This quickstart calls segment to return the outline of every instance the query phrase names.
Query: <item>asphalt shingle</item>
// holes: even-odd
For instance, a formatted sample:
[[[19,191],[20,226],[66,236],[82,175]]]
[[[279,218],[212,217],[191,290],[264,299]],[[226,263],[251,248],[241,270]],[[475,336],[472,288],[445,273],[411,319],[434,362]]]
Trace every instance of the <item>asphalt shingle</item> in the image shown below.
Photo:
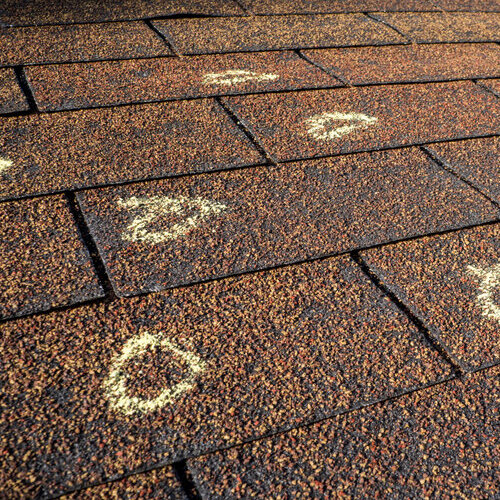
[[[102,291],[96,276],[88,253],[81,241],[66,202],[60,195],[43,199],[25,200],[0,204],[0,253],[2,260],[0,267],[0,319],[47,310],[54,307],[77,303],[102,296]],[[3,160],[0,159],[0,169]]]
[[[500,0],[433,0],[433,3],[440,8],[451,11],[470,11],[489,12],[487,11],[496,12],[500,12]]]
[[[428,325],[434,335],[443,341],[468,370],[500,361],[500,343],[499,339],[500,309],[498,303],[498,294],[500,290],[500,223],[489,226],[469,229],[450,234],[430,237],[371,250],[363,253],[368,264],[384,283]]]
[[[77,24],[64,26],[25,27],[0,29],[0,65],[11,65],[85,61],[108,59],[134,58],[168,55],[172,53],[165,42],[143,22],[121,22],[119,23],[89,24]]]
[[[96,2],[95,0],[52,0],[48,2],[44,0],[31,0],[27,2],[19,2],[19,0],[2,0],[2,7],[0,11],[0,25],[31,25],[57,23],[57,24],[68,23],[126,20],[173,15],[239,15],[244,13],[235,1],[231,0],[165,0],[108,0]]]
[[[367,498],[495,498],[500,488],[498,470],[500,443],[498,424],[500,389],[500,369],[496,367],[463,380],[457,380],[336,418],[311,427],[296,429],[283,435],[202,457],[189,462],[203,498]]]
[[[223,95],[305,88],[314,88],[342,86],[340,82],[301,58],[294,52],[274,52],[266,53],[195,56],[187,58],[164,58],[31,67],[26,70],[39,108],[44,111],[126,103],[154,101],[216,95]]]
[[[10,452],[0,454],[0,493],[48,496],[165,463],[290,428],[450,377],[453,371],[408,319],[383,295],[348,257],[334,259],[145,297],[69,310],[1,324],[2,394],[0,405],[2,444]]]
[[[491,42],[500,41],[500,13],[490,13],[445,12],[441,13],[379,13],[377,17],[400,31],[411,39],[417,42]]]
[[[418,82],[477,78],[495,76],[500,75],[500,46],[495,44],[469,44],[417,45],[413,44],[398,46],[345,48],[304,51],[306,56],[326,69],[341,76],[343,80],[353,85],[407,82]]]
[[[281,94],[248,96],[224,98],[238,116],[258,138],[266,150],[279,160],[287,160],[385,148],[498,133],[500,129],[500,101],[492,94],[471,82],[454,82],[419,85],[377,86],[361,88],[309,91]]]
[[[25,111],[29,109],[29,106],[25,97],[18,83],[14,70],[7,68],[0,68],[0,113],[10,113],[14,112]]]
[[[78,197],[91,232],[100,250],[117,293],[121,295],[132,295],[302,260],[412,236],[498,219],[500,211],[474,190],[437,166],[421,150],[403,150],[286,164],[282,166],[222,173],[83,192]]]
[[[262,159],[249,140],[238,128],[217,103],[211,100],[199,100],[58,113],[5,118],[0,123],[0,155],[13,163],[0,179],[0,197],[8,198],[17,196],[57,191],[101,184],[220,169],[259,163]]]
[[[186,54],[196,54],[226,52],[276,50],[291,48],[309,48],[334,46],[381,45],[393,43],[404,43],[405,39],[389,27],[375,21],[362,14],[340,14],[328,15],[319,15],[261,16],[249,17],[190,19],[172,19],[155,21],[154,25],[171,41],[177,50]]]
[[[497,136],[489,138],[473,139],[446,143],[432,144],[425,147],[449,168],[478,188],[482,192],[498,203],[500,203],[500,186],[498,177],[500,170],[500,138]]]
[[[500,97],[500,79],[490,79],[488,80],[483,80],[479,83],[489,89],[499,97]]]

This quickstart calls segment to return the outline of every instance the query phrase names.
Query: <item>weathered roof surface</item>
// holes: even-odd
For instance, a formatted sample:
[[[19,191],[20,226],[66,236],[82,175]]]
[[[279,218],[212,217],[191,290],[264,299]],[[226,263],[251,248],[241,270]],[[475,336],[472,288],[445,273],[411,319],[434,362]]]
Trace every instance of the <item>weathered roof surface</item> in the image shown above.
[[[442,497],[495,498],[500,490],[500,236],[500,3],[496,0],[278,0],[213,0],[62,2],[4,0],[0,8],[0,388],[0,498],[161,498],[184,499],[253,498],[425,498]]]

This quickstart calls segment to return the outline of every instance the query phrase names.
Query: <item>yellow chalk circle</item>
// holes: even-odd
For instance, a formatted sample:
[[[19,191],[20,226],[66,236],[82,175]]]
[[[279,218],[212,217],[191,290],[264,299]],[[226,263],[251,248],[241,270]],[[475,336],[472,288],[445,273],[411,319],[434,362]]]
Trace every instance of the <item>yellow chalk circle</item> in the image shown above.
[[[138,209],[144,212],[134,218],[132,222],[127,226],[127,230],[122,234],[122,238],[127,241],[140,241],[155,244],[174,239],[186,234],[200,224],[202,220],[210,216],[219,214],[227,208],[224,204],[204,199],[200,197],[190,198],[179,196],[175,198],[164,196],[138,197],[134,196],[126,200],[118,199],[118,206],[132,210]],[[174,224],[166,230],[158,231],[148,231],[148,226],[156,219],[172,215],[181,217],[188,210],[197,211],[194,215],[185,217],[181,222]]]
[[[326,112],[311,117],[306,120],[307,132],[316,139],[321,140],[331,140],[339,138],[350,133],[356,129],[365,128],[376,123],[378,118],[359,113]],[[337,122],[351,122],[344,125],[332,128]]]
[[[500,321],[500,305],[494,303],[494,292],[496,288],[500,289],[500,263],[497,264],[485,269],[477,268],[473,266],[468,266],[469,273],[478,277],[481,281],[478,290],[478,294],[476,298],[477,303],[481,308],[484,316],[488,318]]]
[[[13,162],[10,160],[0,157],[0,174],[2,173],[13,165]]]
[[[215,85],[232,85],[238,83],[243,83],[249,81],[255,81],[262,82],[271,81],[279,79],[279,75],[268,73],[258,73],[246,70],[229,70],[219,73],[208,73],[203,76],[203,84]]]
[[[111,369],[108,377],[104,383],[105,392],[113,408],[127,415],[139,413],[149,413],[162,408],[171,403],[183,393],[194,387],[195,377],[205,369],[205,363],[195,354],[183,351],[167,339],[162,338],[161,334],[154,335],[144,331],[140,336],[128,340],[125,344],[120,355],[113,360]],[[165,351],[169,351],[183,359],[189,365],[190,373],[184,380],[172,387],[166,388],[155,398],[148,399],[129,396],[126,384],[128,377],[124,372],[124,366],[135,357],[146,354],[147,350],[158,346]]]

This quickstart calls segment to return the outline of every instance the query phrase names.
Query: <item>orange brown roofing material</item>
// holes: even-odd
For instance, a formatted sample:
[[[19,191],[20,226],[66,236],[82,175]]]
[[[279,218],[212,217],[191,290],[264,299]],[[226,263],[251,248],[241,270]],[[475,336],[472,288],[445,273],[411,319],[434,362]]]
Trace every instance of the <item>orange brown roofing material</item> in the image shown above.
[[[0,7],[0,498],[140,498],[149,499],[438,497],[497,498],[499,489],[500,438],[495,420],[499,409],[500,323],[500,51],[500,0],[83,0],[3,0]]]

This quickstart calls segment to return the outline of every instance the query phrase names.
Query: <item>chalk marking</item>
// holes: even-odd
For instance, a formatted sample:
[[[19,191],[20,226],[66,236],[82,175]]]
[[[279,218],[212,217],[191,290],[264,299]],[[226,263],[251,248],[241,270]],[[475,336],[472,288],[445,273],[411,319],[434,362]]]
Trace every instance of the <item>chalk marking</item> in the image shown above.
[[[219,214],[227,208],[224,204],[204,199],[200,197],[190,198],[181,195],[176,198],[165,196],[138,197],[134,196],[126,200],[118,199],[118,206],[132,210],[143,209],[144,213],[134,218],[132,222],[127,226],[127,231],[122,234],[122,238],[127,241],[140,241],[155,244],[175,239],[186,234],[198,225],[204,219],[210,216]],[[148,231],[147,227],[155,220],[163,216],[176,215],[181,216],[187,210],[197,210],[196,214],[185,218],[182,222],[176,223],[166,230],[158,231]]]
[[[149,413],[162,408],[171,403],[183,393],[193,388],[196,376],[205,370],[205,364],[197,355],[182,350],[167,339],[162,338],[162,334],[153,335],[145,331],[140,336],[129,339],[125,344],[120,354],[114,358],[108,378],[104,382],[105,392],[113,408],[127,415],[139,413]],[[189,364],[190,373],[185,379],[172,387],[163,389],[161,393],[155,398],[147,399],[128,395],[126,383],[128,378],[123,369],[127,362],[135,357],[145,354],[147,350],[156,347],[160,347],[164,350],[170,351],[181,358]]]
[[[10,160],[0,157],[0,174],[2,173],[13,165],[13,162]]]
[[[488,318],[500,321],[500,305],[495,304],[494,299],[494,291],[496,288],[500,288],[500,262],[488,268],[483,269],[472,266],[468,266],[467,269],[469,273],[479,278],[481,282],[478,288],[479,292],[476,298],[477,303],[481,308],[484,316]]]
[[[316,139],[321,140],[331,140],[339,138],[350,133],[356,129],[361,128],[365,128],[376,123],[378,118],[359,113],[326,112],[308,118],[305,122],[308,127],[307,132]],[[354,122],[332,129],[328,129],[329,126],[338,121],[343,121]]]
[[[258,82],[272,81],[280,78],[278,74],[264,73],[258,73],[246,70],[228,70],[221,73],[208,73],[203,76],[203,84],[214,85],[214,84],[221,85],[231,85],[239,83],[243,83],[249,81],[260,81]]]

